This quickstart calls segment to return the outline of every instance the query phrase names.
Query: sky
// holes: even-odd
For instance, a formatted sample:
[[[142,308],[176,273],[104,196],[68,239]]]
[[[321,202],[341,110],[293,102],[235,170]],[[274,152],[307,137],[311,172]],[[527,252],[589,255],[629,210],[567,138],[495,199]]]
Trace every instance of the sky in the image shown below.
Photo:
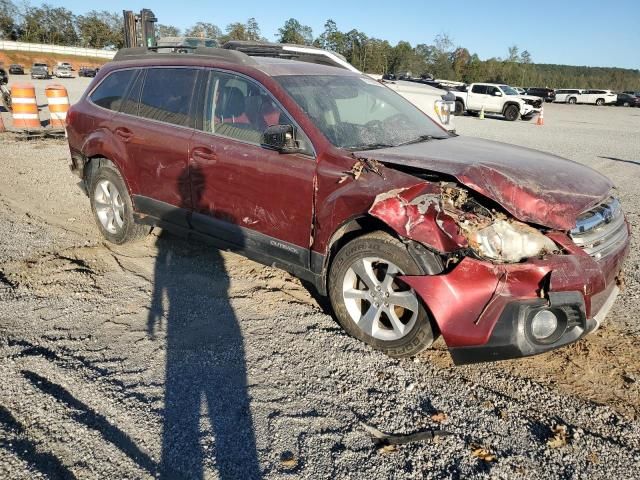
[[[530,52],[535,63],[551,63],[640,69],[640,27],[637,19],[640,12],[640,0],[614,0],[606,2],[590,0],[547,1],[541,0],[522,2],[515,1],[471,0],[442,1],[412,0],[363,1],[353,0],[324,0],[313,2],[287,2],[272,0],[243,0],[239,2],[229,2],[193,0],[181,2],[173,0],[111,0],[107,3],[82,0],[47,0],[48,5],[64,6],[76,14],[81,14],[93,9],[120,12],[124,9],[138,11],[143,8],[150,8],[155,14],[159,23],[173,25],[183,29],[201,21],[215,24],[223,30],[230,23],[255,17],[261,28],[262,35],[271,41],[276,41],[278,28],[291,16],[313,29],[314,37],[323,32],[325,20],[332,18],[342,32],[355,28],[369,36],[388,40],[394,45],[403,39],[414,45],[421,43],[431,44],[436,34],[447,33],[453,40],[455,45],[464,47],[482,59],[507,56],[507,47],[514,45]],[[39,4],[40,0],[30,0],[33,5]]]

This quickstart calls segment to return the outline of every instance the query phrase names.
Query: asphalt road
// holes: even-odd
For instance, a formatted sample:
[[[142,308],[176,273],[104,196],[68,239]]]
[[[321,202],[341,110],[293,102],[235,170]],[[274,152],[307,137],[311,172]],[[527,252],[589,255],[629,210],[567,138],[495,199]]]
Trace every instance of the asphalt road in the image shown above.
[[[0,463],[1,478],[155,478],[518,478],[633,478],[640,467],[640,380],[637,312],[640,306],[640,263],[636,233],[627,267],[627,287],[600,331],[574,346],[532,359],[453,368],[441,343],[417,359],[398,361],[373,351],[345,335],[298,281],[283,272],[158,231],[139,244],[116,247],[100,241],[87,201],[67,167],[69,153],[63,141],[16,142],[8,133],[0,136]],[[493,119],[457,118],[459,133],[496,139],[557,153],[593,167],[614,179],[634,230],[639,224],[640,110],[603,107],[545,105],[545,126]],[[451,436],[385,449],[375,447],[363,423],[388,433],[410,433],[423,428],[443,429]],[[69,81],[71,98],[81,92],[80,80]]]

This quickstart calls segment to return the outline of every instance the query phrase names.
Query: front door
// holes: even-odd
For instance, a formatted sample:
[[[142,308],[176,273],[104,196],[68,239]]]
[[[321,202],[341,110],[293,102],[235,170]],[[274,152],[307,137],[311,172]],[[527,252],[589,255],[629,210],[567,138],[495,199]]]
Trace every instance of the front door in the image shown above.
[[[211,71],[205,87],[203,124],[196,131],[191,143],[189,160],[193,209],[192,223],[193,228],[213,236],[261,261],[275,261],[279,266],[308,268],[312,222],[313,186],[316,164],[311,145],[299,128],[296,133],[307,154],[282,154],[260,146],[262,134],[268,125],[294,124],[278,103],[261,85],[241,75]]]

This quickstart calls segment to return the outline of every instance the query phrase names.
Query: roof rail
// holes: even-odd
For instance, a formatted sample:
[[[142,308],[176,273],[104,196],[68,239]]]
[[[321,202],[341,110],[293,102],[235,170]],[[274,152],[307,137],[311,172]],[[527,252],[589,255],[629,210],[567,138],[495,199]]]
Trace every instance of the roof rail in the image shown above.
[[[203,57],[231,63],[246,65],[255,65],[257,62],[249,56],[239,51],[208,47],[196,47],[185,45],[186,46],[154,47],[141,47],[125,48],[119,49],[113,59],[113,61],[152,59],[162,59],[185,56],[192,57]]]

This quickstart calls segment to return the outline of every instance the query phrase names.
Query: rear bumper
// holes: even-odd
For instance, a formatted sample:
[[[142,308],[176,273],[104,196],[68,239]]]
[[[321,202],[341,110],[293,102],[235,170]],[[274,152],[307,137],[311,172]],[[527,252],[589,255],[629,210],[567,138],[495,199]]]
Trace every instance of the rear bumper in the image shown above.
[[[533,259],[517,264],[495,264],[466,257],[450,273],[434,276],[407,276],[402,279],[416,290],[432,314],[456,364],[462,364],[518,358],[546,352],[576,341],[597,328],[613,304],[618,293],[618,278],[629,249],[629,238],[608,256],[597,261],[585,253],[563,234],[549,235],[566,250],[566,254],[548,256],[542,259]],[[558,318],[557,331],[544,341],[538,341],[532,333],[531,325],[534,316],[542,310],[548,310]]]

